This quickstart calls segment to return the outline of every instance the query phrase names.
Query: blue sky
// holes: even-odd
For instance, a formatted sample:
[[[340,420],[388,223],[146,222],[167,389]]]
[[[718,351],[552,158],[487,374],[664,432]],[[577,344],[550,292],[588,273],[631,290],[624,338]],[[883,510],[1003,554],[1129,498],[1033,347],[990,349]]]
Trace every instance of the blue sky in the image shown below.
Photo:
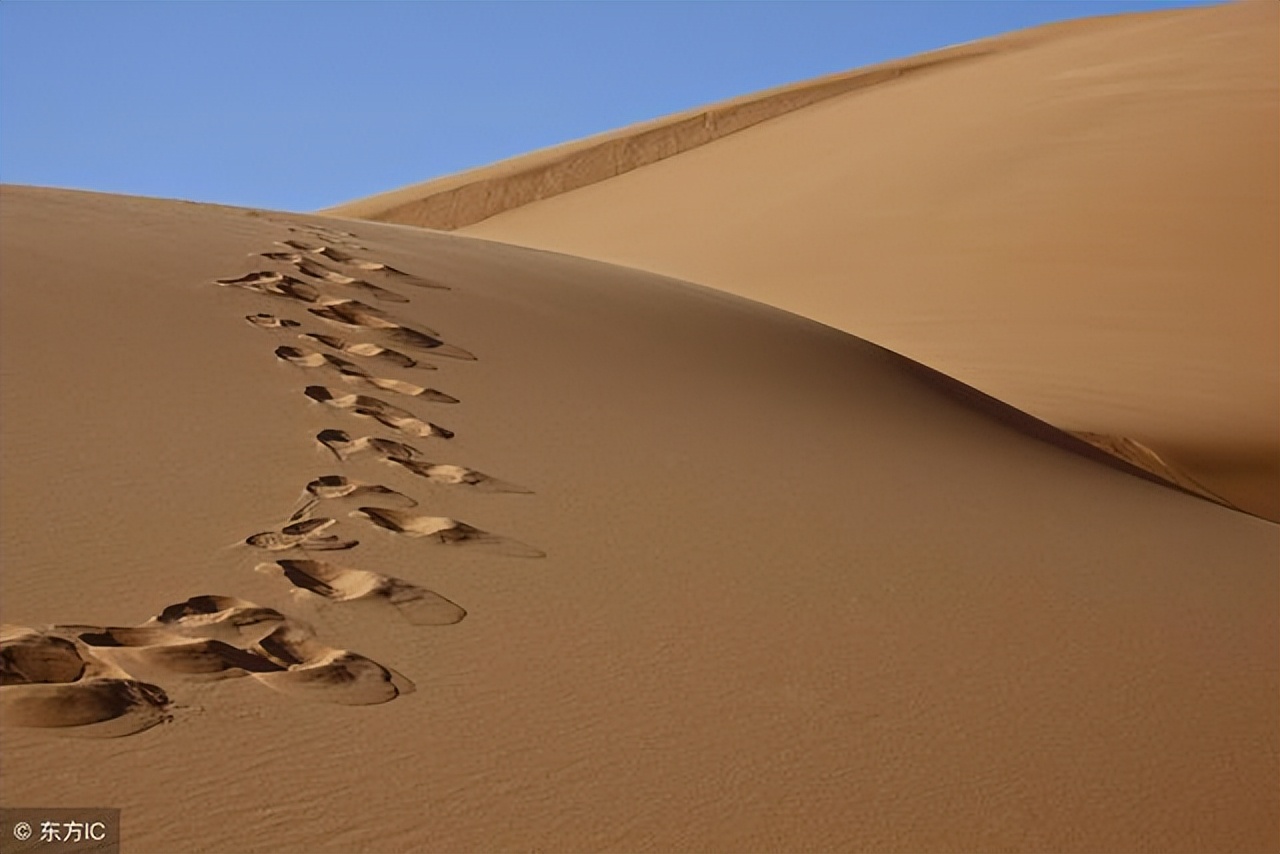
[[[466,2],[6,2],[0,3],[0,180],[288,210],[310,210],[756,90],[1054,20],[1189,4],[1180,2],[964,2],[957,0],[874,2]]]

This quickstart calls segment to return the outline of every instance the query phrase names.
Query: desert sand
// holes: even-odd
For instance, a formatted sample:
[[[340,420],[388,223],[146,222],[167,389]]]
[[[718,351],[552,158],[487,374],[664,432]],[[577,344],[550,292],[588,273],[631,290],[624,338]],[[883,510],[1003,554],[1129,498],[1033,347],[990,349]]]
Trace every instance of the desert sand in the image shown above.
[[[1103,447],[1137,447],[1130,456],[1273,521],[1280,520],[1280,86],[1280,5],[1258,2],[1075,21],[1003,36],[730,102],[336,207],[336,214],[434,227],[656,271],[771,304],[887,346],[1070,431],[1096,436]]]
[[[3,460],[3,797],[6,805],[121,806],[126,851],[831,850],[1255,851],[1277,846],[1277,525],[1143,478],[1051,427],[892,353],[830,327],[713,290],[617,266],[411,227],[9,186],[0,194]]]
[[[312,215],[19,186],[0,190],[0,806],[120,806],[124,852],[783,851],[1255,852],[1280,850],[1280,526],[1266,518],[1276,401],[1274,240],[1275,166],[1257,157],[1275,123],[1256,108],[1276,92],[1253,74],[1269,12],[1255,5],[1077,22],[950,49],[953,60],[919,59],[741,99],[711,120],[686,116],[610,136],[616,174],[597,178],[591,140],[504,165],[450,183],[456,221],[416,222],[435,192],[406,187],[391,208]],[[1133,150],[1172,121],[1146,98],[1172,98],[1215,122]],[[1120,162],[1137,166],[1092,207],[1087,181]],[[681,121],[704,128],[677,145],[662,135]]]

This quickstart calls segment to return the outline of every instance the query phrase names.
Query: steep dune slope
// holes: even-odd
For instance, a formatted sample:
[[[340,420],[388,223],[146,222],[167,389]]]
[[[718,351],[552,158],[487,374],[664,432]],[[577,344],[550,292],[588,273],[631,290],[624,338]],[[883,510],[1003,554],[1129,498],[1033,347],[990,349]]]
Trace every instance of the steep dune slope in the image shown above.
[[[1280,175],[1279,8],[1273,3],[1244,3],[1082,22],[1073,28],[1034,30],[955,62],[850,91],[614,177],[505,210],[463,229],[469,234],[616,262],[691,280],[791,310],[900,351],[1069,430],[1102,435],[1104,447],[1139,442],[1182,473],[1249,511],[1280,520]],[[348,214],[446,228],[452,223],[418,218],[438,193],[430,183],[401,192],[393,206],[369,201],[337,209]],[[518,160],[502,167],[517,181]]]
[[[5,804],[122,806],[130,850],[349,851],[588,849],[667,850],[1259,850],[1277,846],[1277,526],[1107,467],[1064,447],[1069,441],[892,354],[833,329],[705,288],[610,265],[413,228],[24,188],[0,194],[0,405],[5,676],[0,782]]]

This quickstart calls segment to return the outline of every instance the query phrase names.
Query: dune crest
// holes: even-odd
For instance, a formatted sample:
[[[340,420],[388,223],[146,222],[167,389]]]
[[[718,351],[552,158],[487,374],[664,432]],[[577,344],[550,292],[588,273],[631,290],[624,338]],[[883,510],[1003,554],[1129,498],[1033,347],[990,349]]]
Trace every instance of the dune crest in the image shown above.
[[[697,148],[769,120],[845,94],[993,54],[1022,49],[1052,39],[1111,25],[1112,17],[1069,21],[939,49],[915,56],[790,84],[522,155],[494,164],[333,206],[321,212],[335,216],[398,223],[443,230],[453,230],[469,226],[509,210],[606,180]]]

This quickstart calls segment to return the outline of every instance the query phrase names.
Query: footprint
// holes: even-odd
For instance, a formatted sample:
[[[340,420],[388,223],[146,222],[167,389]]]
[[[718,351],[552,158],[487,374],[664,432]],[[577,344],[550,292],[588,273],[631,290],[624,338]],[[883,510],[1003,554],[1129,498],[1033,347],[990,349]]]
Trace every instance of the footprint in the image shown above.
[[[342,265],[369,272],[375,272],[395,277],[400,281],[420,287],[445,290],[451,290],[447,285],[404,271],[384,263],[360,258],[332,246],[308,244],[301,241],[287,240],[280,244],[305,253],[320,256]]]
[[[344,461],[353,455],[365,451],[371,451],[385,457],[397,456],[406,459],[412,459],[420,456],[420,452],[412,446],[392,440],[378,437],[362,437],[354,440],[346,431],[334,429],[326,429],[317,434],[316,438],[319,443],[330,451],[340,460]]]
[[[280,346],[275,351],[276,356],[299,367],[312,368],[327,366],[337,371],[348,381],[361,382],[378,389],[414,397],[421,397],[428,401],[442,403],[458,403],[458,399],[437,390],[423,387],[401,380],[376,377],[354,363],[329,354],[322,354],[301,348],[289,346]]]
[[[368,705],[384,703],[415,690],[414,684],[399,673],[359,654],[346,650],[330,648],[318,643],[309,633],[291,625],[284,625],[260,642],[254,650],[283,667],[277,672],[252,674],[254,679],[279,692],[314,701],[350,705]]]
[[[403,303],[410,302],[409,298],[400,294],[367,281],[346,275],[338,271],[332,270],[295,252],[266,252],[259,255],[275,262],[292,264],[299,272],[312,278],[345,287],[350,287],[367,293],[377,299],[388,302]]]
[[[431,437],[435,436],[446,439],[452,438],[455,434],[451,431],[429,422],[423,421],[411,413],[393,406],[379,399],[363,395],[346,395],[338,396],[324,386],[312,385],[304,389],[304,394],[315,401],[377,420],[387,426],[409,435],[420,437]]]
[[[274,352],[277,357],[296,366],[307,368],[330,367],[344,376],[370,382],[375,379],[369,372],[352,362],[330,354],[322,354],[308,349],[290,346],[279,346]]]
[[[231,597],[206,594],[169,607],[146,625],[162,625],[170,631],[208,638],[210,630],[222,633],[228,644],[251,656],[234,659],[258,669],[241,668],[260,683],[282,693],[314,701],[353,705],[382,703],[415,690],[413,683],[393,670],[351,651],[330,648],[317,641],[309,628],[285,617],[277,611]]]
[[[364,484],[339,475],[326,475],[309,482],[304,491],[319,500],[333,499],[356,496],[377,495],[380,500],[392,500],[398,502],[403,506],[412,507],[418,505],[415,500],[386,486]]]
[[[437,403],[452,404],[460,402],[457,398],[432,388],[426,388],[406,381],[369,376],[364,376],[360,380],[380,390],[387,391],[411,397],[418,397],[430,402]]]
[[[298,337],[316,341],[332,349],[351,355],[384,361],[397,367],[406,368],[418,367],[428,370],[437,370],[436,365],[420,362],[400,352],[382,347],[376,344],[364,342],[350,342],[340,337],[316,333],[304,333]]]
[[[279,346],[274,352],[277,357],[298,366],[310,368],[319,367],[325,365],[326,361],[323,355],[291,346]]]
[[[67,683],[77,681],[85,671],[86,664],[73,641],[20,626],[0,625],[0,686],[46,683]]]
[[[293,239],[288,239],[283,241],[277,241],[277,245],[283,246],[300,252],[311,253],[316,253],[320,249],[324,248],[324,244],[315,244],[304,241]]]
[[[291,523],[303,518],[322,501],[328,501],[351,498],[356,499],[370,499],[396,506],[409,508],[417,506],[418,502],[412,498],[386,486],[366,484],[338,475],[326,475],[309,482],[303,491],[302,504],[290,517]]]
[[[62,684],[40,684],[0,687],[0,722],[5,726],[54,729],[72,735],[107,738],[136,734],[170,720],[168,695],[158,686],[132,679],[98,677]]]
[[[463,522],[445,517],[419,516],[400,510],[365,506],[359,508],[350,515],[366,517],[373,524],[404,536],[416,538],[427,538],[439,544],[455,546],[493,546],[497,552],[508,556],[529,557],[545,557],[545,552],[514,540],[483,531]]]
[[[254,547],[272,551],[280,551],[298,548],[304,551],[344,550],[353,548],[359,544],[356,540],[345,540],[335,535],[324,535],[323,532],[338,522],[334,518],[316,518],[291,523],[285,526],[279,531],[270,531],[258,533],[246,538],[245,543]]]
[[[416,475],[440,484],[470,486],[481,492],[525,494],[533,494],[533,490],[494,478],[480,471],[456,465],[431,463],[422,459],[422,452],[408,444],[377,437],[362,437],[354,440],[346,431],[327,429],[316,435],[317,441],[332,452],[340,460],[347,460],[350,456],[366,451],[371,451],[386,461],[403,467]]]
[[[258,314],[247,315],[245,319],[250,323],[257,327],[269,329],[284,328],[294,328],[302,325],[297,321],[292,320],[285,318],[279,318],[274,315],[267,313],[256,313]]]
[[[477,358],[468,351],[454,345],[448,344],[436,336],[434,331],[424,327],[420,330],[406,326],[382,311],[353,300],[332,300],[307,311],[324,320],[350,328],[374,330],[394,343],[417,349],[430,351],[434,355],[473,361]]]
[[[215,283],[226,286],[234,286],[257,289],[261,286],[277,283],[284,278],[283,274],[273,271],[255,271],[236,278],[216,279]]]
[[[20,626],[6,625],[0,628],[0,722],[5,726],[54,729],[70,734],[93,737],[118,737],[143,731],[168,720],[168,698],[160,687],[129,678],[127,674],[86,654],[71,636],[60,636],[58,628],[40,632]]]
[[[321,297],[319,289],[299,279],[276,272],[262,271],[250,273],[236,279],[220,279],[215,281],[222,286],[237,287],[266,295],[281,296],[309,303],[317,303]]]
[[[394,292],[389,291],[371,283],[329,268],[313,260],[308,259],[299,254],[295,254],[293,263],[304,274],[321,280],[344,286],[352,286],[369,289],[374,292],[390,294],[394,301],[403,302],[409,302],[408,298]]]
[[[397,330],[405,327],[382,310],[355,300],[345,299],[330,299],[323,302],[320,307],[308,309],[314,315],[328,321],[349,327],[382,330]]]
[[[434,592],[417,586],[403,580],[373,572],[348,568],[325,562],[310,560],[278,560],[273,563],[260,564],[257,569],[262,572],[279,572],[296,587],[336,602],[369,599],[381,601],[394,606],[407,621],[415,625],[447,625],[459,623],[466,615],[466,611],[458,605]]]
[[[480,492],[495,493],[532,494],[532,490],[496,479],[479,471],[461,466],[449,464],[439,464],[408,458],[404,458],[391,454],[383,454],[386,460],[401,466],[416,475],[436,483],[471,487]]]
[[[316,640],[311,630],[304,625],[286,618],[278,612],[246,601],[224,596],[199,596],[167,608],[149,623],[163,625],[171,631],[197,636],[210,630],[225,632],[228,627],[249,628],[253,632],[228,640],[228,644],[251,657],[239,656],[232,659],[256,668],[241,667],[255,680],[276,691],[314,701],[353,705],[365,705],[385,702],[415,690],[412,682],[394,671],[354,652],[327,647]],[[195,667],[195,660],[182,660],[183,665]],[[147,639],[146,635],[135,635],[136,639]],[[228,657],[235,655],[219,648]]]
[[[195,639],[156,627],[111,627],[79,634],[79,639],[89,647],[96,657],[106,661],[132,676],[145,678],[177,674],[188,677],[217,678],[235,677],[257,672],[269,672],[281,669],[279,665],[257,654],[216,639]]]
[[[286,622],[285,616],[274,609],[262,607],[250,602],[232,597],[212,595],[201,595],[167,607],[158,615],[147,621],[143,626],[160,626],[170,632],[190,637],[222,640],[234,646],[242,647],[256,643]]]

